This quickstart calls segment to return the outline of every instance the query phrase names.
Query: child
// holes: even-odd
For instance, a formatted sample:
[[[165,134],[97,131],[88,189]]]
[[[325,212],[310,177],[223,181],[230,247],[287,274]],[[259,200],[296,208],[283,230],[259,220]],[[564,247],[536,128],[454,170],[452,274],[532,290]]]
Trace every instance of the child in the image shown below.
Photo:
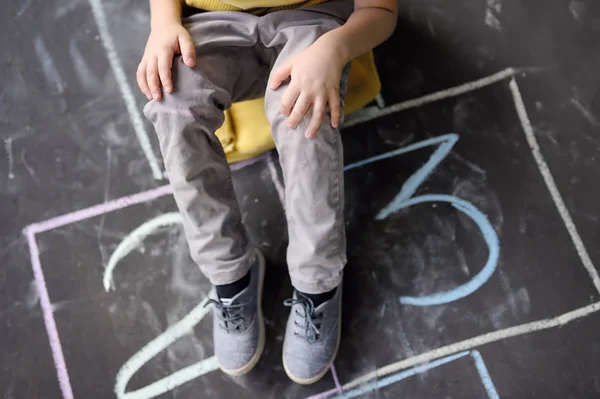
[[[283,365],[288,376],[297,383],[310,384],[322,378],[334,360],[340,340],[341,295],[342,271],[346,262],[346,247],[343,214],[344,199],[342,145],[338,128],[341,123],[348,65],[351,60],[371,50],[390,36],[396,25],[397,0],[296,0],[184,0],[189,5],[202,11],[181,22],[182,0],[151,0],[151,32],[137,74],[138,85],[150,101],[143,110],[156,129],[165,164],[183,222],[192,257],[215,287],[211,295],[215,307],[213,327],[214,351],[220,367],[226,374],[237,375],[249,372],[258,361],[264,347],[265,333],[261,304],[265,263],[263,256],[248,242],[233,188],[230,171],[221,145],[214,133],[224,121],[224,111],[234,102],[264,96],[266,113],[281,163],[285,184],[285,207],[289,233],[287,258],[294,294],[284,305],[291,307],[283,348]]]

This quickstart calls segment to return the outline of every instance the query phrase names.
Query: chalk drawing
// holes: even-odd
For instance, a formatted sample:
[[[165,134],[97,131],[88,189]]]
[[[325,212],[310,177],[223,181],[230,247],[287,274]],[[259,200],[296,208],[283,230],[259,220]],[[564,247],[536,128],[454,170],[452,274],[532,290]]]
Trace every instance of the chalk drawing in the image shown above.
[[[156,355],[165,349],[178,339],[192,332],[194,327],[210,312],[210,308],[206,306],[209,298],[205,298],[187,315],[141,349],[128,360],[121,368],[116,377],[115,392],[118,399],[147,399],[156,397],[194,379],[218,369],[218,366],[215,355],[186,367],[146,386],[135,391],[126,392],[127,384],[136,372]]]
[[[341,394],[342,392],[342,387],[339,381],[339,379],[334,365],[331,365],[331,372],[334,380],[335,388],[306,398],[304,399],[323,399],[329,397],[334,394]]]
[[[600,277],[595,267],[592,262],[575,225],[559,191],[552,174],[542,154],[525,107],[519,88],[514,78],[512,78],[509,84],[519,119],[522,125],[526,138],[534,159],[559,213],[575,247],[581,261],[588,272],[597,291],[600,293]]]
[[[378,378],[421,364],[433,361],[440,358],[495,342],[518,336],[548,329],[562,326],[573,321],[600,311],[600,301],[592,304],[563,314],[552,318],[535,321],[484,334],[451,344],[387,365],[372,372],[367,373],[341,386],[344,390],[348,390]]]
[[[570,102],[588,121],[592,126],[596,127],[600,127],[600,122],[596,118],[579,100],[575,98],[571,98]]]
[[[133,375],[150,360],[178,339],[187,334],[192,333],[193,327],[199,323],[210,310],[207,306],[209,298],[205,298],[189,313],[179,321],[171,326],[164,332],[141,349],[135,354],[121,367],[116,377],[115,392],[118,399],[147,399],[155,397],[171,390],[191,380],[218,369],[218,365],[214,356],[191,365],[135,391],[126,392],[127,385]],[[106,292],[114,288],[113,273],[119,262],[136,248],[147,237],[162,227],[182,224],[180,213],[166,213],[158,216],[144,223],[134,230],[120,243],[111,256],[104,273],[103,281]]]
[[[56,94],[62,94],[64,91],[64,86],[63,81],[47,48],[45,44],[40,36],[36,36],[34,40],[34,48],[37,56],[40,62],[41,67],[47,81],[52,85],[54,90]]]
[[[123,209],[130,206],[147,202],[173,193],[170,185],[165,185],[157,188],[131,195],[119,198],[76,211],[55,217],[51,219],[33,224],[26,227],[25,231],[31,231],[37,234],[43,232],[59,228],[64,226],[108,213],[116,210]]]
[[[433,361],[433,362],[416,366],[408,370],[362,386],[358,388],[345,392],[340,395],[335,397],[335,399],[351,399],[393,384],[413,376],[441,366],[465,357],[470,355],[473,359],[476,367],[489,399],[500,399],[483,360],[479,352],[475,350],[471,352],[466,351]]]
[[[13,151],[12,142],[13,142],[12,138],[7,138],[4,140],[5,150],[7,155],[8,163],[8,179],[12,180],[13,178],[14,180],[14,171],[13,173],[14,163]]]
[[[279,179],[279,175],[273,159],[273,154],[272,151],[267,159],[267,165],[270,173],[271,179],[273,183],[279,198],[282,206],[285,206],[285,199],[284,188]]]
[[[104,288],[107,292],[115,288],[113,278],[113,272],[117,264],[125,257],[143,242],[145,238],[160,228],[165,226],[178,225],[182,223],[182,219],[180,214],[175,212],[160,215],[142,224],[121,241],[110,257],[104,272],[103,281]]]
[[[330,368],[331,369],[332,377],[333,377],[335,386],[337,391],[340,393],[342,392],[342,388],[340,383],[339,380],[335,366],[332,364]]]
[[[167,185],[154,189],[124,197],[59,216],[45,221],[26,226],[23,231],[27,239],[35,282],[40,296],[40,304],[61,392],[63,399],[73,399],[73,394],[57,329],[39,255],[39,249],[35,238],[36,234],[84,220],[133,205],[147,202],[172,193],[171,188]],[[484,334],[451,344],[390,364],[352,380],[341,386],[345,390],[349,390],[377,379],[402,370],[466,351],[491,343],[518,336],[563,326],[575,320],[586,317],[600,311],[600,301],[551,318],[539,320]],[[515,71],[511,68],[499,73],[469,84],[436,93],[389,107],[385,114],[393,113],[393,106],[401,110],[412,108],[431,102],[472,91],[514,75]],[[195,373],[200,375],[216,368],[216,360],[212,357],[183,369],[167,377],[168,381],[161,380],[137,391],[127,393],[123,395],[145,394],[145,392],[167,386],[159,384],[181,383]],[[512,79],[511,89],[526,134],[530,139],[530,144],[543,176],[547,167],[540,152],[516,83]],[[178,337],[181,330],[186,330],[204,315],[199,306],[167,331]],[[164,335],[158,337],[148,345],[155,343],[144,355],[160,352],[159,347],[167,347]],[[573,235],[571,229],[567,226],[572,239],[578,241],[582,247],[577,249],[582,261],[589,258],[578,234]],[[314,399],[323,399],[339,393],[337,387],[312,397]],[[586,267],[589,272],[589,265],[593,266],[590,260]],[[378,117],[371,115],[365,121]],[[557,204],[565,205],[562,200]],[[127,376],[124,370],[122,375]]]
[[[103,6],[101,0],[89,0],[93,15],[110,65],[118,85],[136,135],[145,156],[150,166],[153,176],[157,180],[163,180],[163,175],[158,160],[153,151],[149,136],[143,121],[132,90],[123,67],[110,32]]]
[[[20,160],[21,162],[37,185],[39,186],[37,187],[42,187],[40,182],[39,180],[36,176],[35,170],[30,166],[26,159],[26,148],[23,148],[20,155]]]
[[[586,8],[586,4],[584,2],[580,1],[575,1],[573,0],[569,2],[569,10],[574,18],[579,21]]]
[[[494,29],[500,31],[503,29],[502,25],[497,16],[497,15],[501,14],[502,10],[502,4],[500,0],[487,0],[487,5],[485,18],[484,23]]]
[[[390,152],[348,165],[345,170],[351,170],[378,161],[414,151],[430,146],[439,145],[427,162],[406,180],[397,196],[377,214],[376,219],[381,221],[391,214],[403,209],[417,204],[442,202],[450,204],[455,208],[470,217],[480,230],[489,252],[487,261],[482,270],[467,282],[451,290],[420,297],[414,297],[404,296],[399,299],[402,304],[417,306],[430,306],[448,303],[466,297],[481,287],[491,276],[496,268],[500,249],[498,237],[493,227],[485,215],[469,202],[454,196],[438,194],[432,194],[413,196],[421,185],[438,165],[444,160],[460,137],[455,134],[447,134],[412,144]]]
[[[28,244],[33,272],[40,299],[40,306],[42,310],[45,325],[54,362],[60,388],[64,399],[72,399],[74,398],[61,344],[52,309],[52,305],[49,296],[40,260],[39,250],[35,236],[35,232],[33,228],[27,227],[24,230]]]
[[[328,398],[337,393],[341,393],[340,392],[337,387],[326,391],[322,392],[318,394],[307,397],[304,399],[323,399]]]
[[[41,222],[32,224],[24,228],[23,232],[27,239],[34,278],[39,295],[43,318],[55,367],[60,388],[64,399],[73,399],[73,394],[58,332],[40,259],[38,246],[35,238],[36,234],[55,229],[67,225],[111,212],[118,209],[123,209],[129,206],[146,202],[172,193],[169,185],[124,197],[66,214]]]
[[[473,350],[470,354],[474,361],[480,377],[488,395],[489,399],[500,399],[500,396],[499,396],[488,371],[484,361],[479,351]]]
[[[484,345],[514,337],[548,329],[562,326],[574,320],[585,317],[600,311],[600,301],[549,319],[544,319],[484,334],[438,348],[388,365],[363,375],[343,385],[343,390],[348,390],[395,372],[420,364],[433,361],[439,358]],[[580,258],[598,290],[598,275],[573,222],[541,152],[534,133],[516,80],[512,78],[509,85],[521,124],[535,160],[564,223],[575,245]],[[331,397],[333,390],[314,396],[320,399]],[[432,99],[422,98],[421,102],[427,102],[436,101],[436,98]],[[403,104],[415,106],[409,102]]]
[[[343,126],[345,128],[366,122],[377,118],[413,108],[419,107],[427,104],[467,93],[496,83],[513,76],[526,69],[520,69],[508,68],[492,75],[470,82],[436,92],[420,97],[392,105],[388,107],[380,109],[374,109],[370,112],[364,114],[358,111],[349,116]]]
[[[374,391],[400,381],[405,379],[451,362],[469,355],[469,352],[464,352],[440,359],[424,365],[420,365],[395,375],[390,376],[383,379],[366,384],[356,389],[345,392],[341,395],[334,398],[339,399],[347,399],[354,398],[369,392]]]

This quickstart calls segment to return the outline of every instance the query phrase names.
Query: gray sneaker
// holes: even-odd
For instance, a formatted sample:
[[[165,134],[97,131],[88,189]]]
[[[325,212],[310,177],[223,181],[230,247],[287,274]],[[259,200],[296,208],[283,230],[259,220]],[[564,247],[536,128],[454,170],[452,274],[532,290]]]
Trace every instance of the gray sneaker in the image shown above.
[[[261,305],[262,299],[263,284],[265,272],[265,259],[258,250],[256,258],[250,272],[251,276],[249,286],[234,297],[229,301],[223,301],[219,299],[214,288],[209,296],[210,302],[215,305],[213,311],[213,334],[214,350],[218,365],[223,372],[230,375],[242,375],[252,370],[257,363],[263,351],[265,343],[265,329]]]
[[[285,305],[291,307],[291,312],[287,325],[283,348],[283,365],[288,376],[295,382],[301,384],[311,384],[320,380],[327,372],[334,360],[339,346],[341,329],[341,310],[342,286],[336,289],[335,297],[315,308],[311,299],[295,291],[293,298],[285,301]]]

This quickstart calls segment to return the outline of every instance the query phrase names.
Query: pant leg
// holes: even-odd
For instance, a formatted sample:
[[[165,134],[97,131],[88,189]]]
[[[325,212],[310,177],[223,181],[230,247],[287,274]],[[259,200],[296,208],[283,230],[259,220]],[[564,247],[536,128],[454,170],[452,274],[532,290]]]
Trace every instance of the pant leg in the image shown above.
[[[289,235],[289,245],[287,255],[288,266],[293,286],[300,291],[308,293],[322,293],[337,287],[341,282],[343,269],[346,262],[346,239],[343,212],[344,204],[343,149],[339,131],[331,127],[329,112],[325,118],[315,139],[311,140],[303,136],[311,117],[306,117],[295,130],[286,127],[287,117],[280,112],[281,96],[289,85],[285,84],[276,91],[268,90],[265,97],[266,114],[271,124],[272,133],[279,155],[285,183],[285,204]],[[327,3],[310,9],[278,12],[262,17],[258,32],[266,48],[277,48],[279,53],[273,69],[312,44],[325,33],[342,25],[352,11],[352,1],[342,0]],[[347,67],[343,73],[340,94],[342,100],[346,90]]]
[[[268,68],[260,60],[254,48],[257,42],[257,17],[241,13],[219,13],[195,14],[185,22],[196,44],[197,62],[194,68],[186,67],[180,57],[176,57],[173,64],[174,93],[165,95],[161,102],[150,101],[144,108],[144,113],[153,124],[159,139],[161,151],[177,205],[182,216],[184,229],[193,259],[213,284],[228,284],[244,276],[251,265],[253,253],[241,220],[241,212],[234,192],[230,170],[221,145],[214,133],[224,122],[224,111],[234,101],[263,92]]]

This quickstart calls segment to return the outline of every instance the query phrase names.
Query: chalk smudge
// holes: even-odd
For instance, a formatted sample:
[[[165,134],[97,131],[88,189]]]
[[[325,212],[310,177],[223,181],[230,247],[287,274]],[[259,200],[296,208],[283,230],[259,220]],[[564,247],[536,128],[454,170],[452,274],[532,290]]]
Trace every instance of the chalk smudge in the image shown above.
[[[500,31],[503,29],[502,25],[497,16],[502,12],[502,5],[500,0],[487,0],[487,3],[485,19],[484,21],[486,25],[496,30]]]
[[[14,159],[12,141],[13,143],[12,138],[7,138],[4,140],[5,150],[7,155],[8,163],[8,179],[12,180],[15,176],[14,175],[13,167],[14,169]]]
[[[41,67],[46,79],[53,87],[56,93],[61,94],[64,92],[65,87],[62,79],[48,50],[46,46],[40,36],[36,36],[34,40],[34,46],[36,54],[40,62]]]

